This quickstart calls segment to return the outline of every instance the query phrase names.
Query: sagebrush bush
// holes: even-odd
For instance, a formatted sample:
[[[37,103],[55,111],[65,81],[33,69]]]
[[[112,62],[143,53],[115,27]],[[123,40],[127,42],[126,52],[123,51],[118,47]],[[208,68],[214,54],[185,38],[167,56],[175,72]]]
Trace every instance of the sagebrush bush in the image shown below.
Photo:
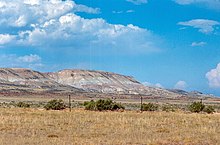
[[[97,110],[96,106],[96,102],[93,100],[89,101],[88,103],[88,101],[84,102],[84,104],[82,105],[84,105],[86,110]]]
[[[50,101],[43,107],[47,110],[62,110],[66,108],[66,106],[63,100],[59,99],[60,100],[55,99]]]
[[[147,103],[149,104],[143,104],[142,106],[142,110],[145,111],[157,111],[158,109],[158,105],[151,103]]]
[[[96,101],[91,100],[90,102],[84,102],[85,109],[88,110],[92,110],[96,111],[99,110],[97,111],[109,110],[113,111],[115,110],[124,109],[124,106],[122,104],[114,102],[113,101],[109,99],[103,100],[104,99],[100,99]]]
[[[203,111],[209,114],[210,114],[215,112],[215,108],[214,110],[213,106],[206,106]]]
[[[202,110],[206,107],[205,106],[202,102],[193,102],[193,103],[188,106],[190,107],[188,107],[191,112],[198,113],[202,111],[204,111]]]
[[[30,106],[30,104],[22,102],[19,102],[15,105],[18,107],[25,108],[29,108]]]
[[[175,112],[176,108],[175,106],[171,105],[163,105],[162,107],[162,111],[171,112]]]

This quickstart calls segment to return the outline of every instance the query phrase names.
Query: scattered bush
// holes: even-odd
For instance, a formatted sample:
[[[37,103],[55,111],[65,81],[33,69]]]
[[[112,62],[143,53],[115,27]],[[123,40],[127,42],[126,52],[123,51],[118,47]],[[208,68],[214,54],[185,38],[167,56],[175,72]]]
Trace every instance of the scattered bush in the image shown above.
[[[29,108],[30,106],[30,104],[22,102],[19,102],[15,105],[18,107],[25,108]]]
[[[93,100],[89,101],[91,102],[86,102],[88,101],[84,102],[84,104],[82,105],[84,105],[86,110],[97,110],[96,106],[96,102]]]
[[[151,103],[147,103],[149,104],[143,104],[142,107],[143,111],[157,111],[158,109],[158,105]]]
[[[162,111],[171,112],[175,112],[176,109],[177,108],[172,105],[163,105],[162,107]]]
[[[66,108],[66,106],[63,100],[59,99],[60,100],[55,99],[50,101],[43,107],[47,110],[62,110]]]
[[[124,109],[124,105],[123,107],[122,104],[111,101],[113,100],[108,99],[104,100],[100,99],[96,101],[92,100],[89,102],[84,102],[85,109],[88,110],[92,110],[96,111],[99,110],[97,111],[109,110],[113,111],[115,110]]]
[[[209,114],[216,112],[215,111],[215,109],[211,106],[206,106],[203,111]]]
[[[188,106],[190,107],[188,107],[191,112],[200,113],[198,112],[204,111],[202,110],[206,107],[205,106],[202,102],[194,102],[190,105]]]

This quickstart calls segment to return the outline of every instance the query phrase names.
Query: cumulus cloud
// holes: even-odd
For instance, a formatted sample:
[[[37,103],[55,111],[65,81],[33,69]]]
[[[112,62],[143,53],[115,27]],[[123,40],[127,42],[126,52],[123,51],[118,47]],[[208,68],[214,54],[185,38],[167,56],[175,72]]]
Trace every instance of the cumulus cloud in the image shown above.
[[[15,36],[14,35],[4,34],[0,34],[0,45],[3,45],[9,43],[15,39]]]
[[[122,25],[115,25],[107,23],[104,19],[85,19],[81,17],[71,13],[59,17],[56,21],[55,19],[48,21],[41,25],[37,27],[32,31],[26,31],[28,37],[23,37],[23,42],[32,45],[46,46],[48,45],[53,47],[67,47],[71,46],[73,48],[87,48],[89,47],[107,49],[116,49],[121,50],[126,48],[127,51],[131,50],[142,51],[147,51],[151,49],[157,49],[152,42],[153,38],[153,34],[149,31],[130,24],[126,26]],[[61,43],[55,43],[59,41]]]
[[[211,33],[215,30],[215,26],[220,25],[220,23],[216,21],[212,20],[204,19],[194,19],[189,21],[183,22],[179,22],[178,25],[187,26],[191,26],[191,27],[199,29],[199,32],[206,34],[210,34]]]
[[[74,11],[77,12],[84,12],[92,14],[96,14],[100,13],[100,9],[98,8],[94,8],[88,7],[84,5],[76,5],[76,7]]]
[[[146,0],[127,0],[127,1],[132,3],[136,5],[146,4],[148,1]]]
[[[179,81],[175,84],[174,89],[176,89],[185,90],[187,87],[187,83],[184,81]]]
[[[208,80],[209,86],[212,88],[220,88],[220,63],[219,63],[216,68],[212,69],[208,72],[206,73],[206,77]]]
[[[188,4],[202,5],[212,9],[220,10],[220,1],[218,0],[174,0],[175,2],[181,5],[190,5]]]
[[[192,42],[191,46],[194,47],[201,47],[207,44],[206,42]]]
[[[40,4],[40,0],[24,0],[25,5],[26,4],[33,5],[39,5]]]
[[[46,49],[62,49],[62,52],[69,52],[70,50],[82,50],[83,53],[86,53],[85,49],[95,49],[99,52],[104,51],[108,54],[111,52],[117,52],[117,54],[130,53],[145,53],[159,50],[160,42],[160,38],[155,35],[149,30],[140,28],[131,24],[127,25],[111,24],[100,18],[86,19],[76,14],[75,12],[99,13],[99,9],[76,4],[74,1],[66,0],[68,1],[54,0],[47,1],[39,0],[23,0],[23,4],[20,0],[10,1],[4,0],[0,2],[0,28],[4,28],[5,26],[14,28],[15,26],[17,31],[16,37],[16,45],[24,45]]]
[[[0,3],[0,14],[1,12],[0,19],[0,25],[4,25],[7,26],[7,25],[15,27],[23,27],[29,24],[36,23],[42,23],[51,19],[58,18],[61,16],[70,12],[79,12],[93,13],[98,13],[101,11],[97,8],[94,8],[88,7],[84,5],[77,5],[74,1],[68,0],[64,1],[58,0],[47,0],[49,1],[41,0],[15,0],[11,1],[3,0]]]

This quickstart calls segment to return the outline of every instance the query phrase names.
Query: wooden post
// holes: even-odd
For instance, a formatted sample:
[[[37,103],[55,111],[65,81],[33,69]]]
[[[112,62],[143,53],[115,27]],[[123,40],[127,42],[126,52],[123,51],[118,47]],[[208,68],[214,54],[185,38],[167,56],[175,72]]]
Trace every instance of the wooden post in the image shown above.
[[[143,110],[143,99],[141,95],[141,113]]]
[[[6,70],[7,74],[6,77],[6,81],[9,81],[9,77],[8,74],[9,76],[8,70]]]
[[[71,95],[69,95],[69,110],[71,113]]]

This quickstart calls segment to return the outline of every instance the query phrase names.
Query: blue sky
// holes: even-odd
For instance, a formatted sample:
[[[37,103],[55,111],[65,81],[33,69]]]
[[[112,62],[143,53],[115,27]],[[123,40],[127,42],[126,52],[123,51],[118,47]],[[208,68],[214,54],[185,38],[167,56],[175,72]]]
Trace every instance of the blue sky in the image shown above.
[[[67,68],[87,69],[108,71],[133,76],[144,84],[158,87],[183,89],[188,91],[197,90],[211,94],[220,95],[220,20],[220,0],[105,0],[82,0],[66,1],[52,0],[48,1],[38,0],[15,0],[11,2],[6,0],[0,0],[0,67],[23,67],[46,72],[49,71],[55,71]]]

